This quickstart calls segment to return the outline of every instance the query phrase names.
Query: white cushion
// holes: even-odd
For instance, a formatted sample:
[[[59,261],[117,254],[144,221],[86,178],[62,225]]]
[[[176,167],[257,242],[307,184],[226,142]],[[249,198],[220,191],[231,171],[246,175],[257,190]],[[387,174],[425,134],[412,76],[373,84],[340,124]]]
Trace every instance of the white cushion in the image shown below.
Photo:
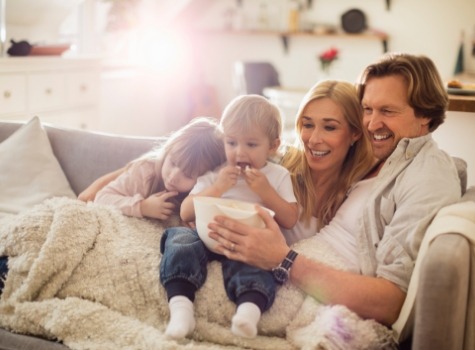
[[[0,144],[0,217],[9,214],[16,214],[33,206],[40,203],[44,200],[56,196],[64,196],[72,198],[76,197],[65,176],[58,161],[53,153],[48,137],[38,117],[34,117],[8,138]]]

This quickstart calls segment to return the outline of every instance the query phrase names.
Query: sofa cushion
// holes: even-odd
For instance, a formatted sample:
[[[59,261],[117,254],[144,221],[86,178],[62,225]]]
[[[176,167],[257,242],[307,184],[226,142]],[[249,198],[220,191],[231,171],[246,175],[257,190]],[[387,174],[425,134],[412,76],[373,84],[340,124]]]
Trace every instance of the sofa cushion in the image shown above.
[[[462,194],[464,194],[467,188],[467,176],[468,178],[467,169],[467,163],[464,159],[457,157],[452,157],[452,158],[457,169],[458,175],[459,176],[462,190]]]
[[[48,198],[56,196],[63,196],[76,198],[57,160],[52,151],[51,145],[38,117],[34,117],[0,144],[0,217],[9,214],[16,214],[21,211],[28,209]]]

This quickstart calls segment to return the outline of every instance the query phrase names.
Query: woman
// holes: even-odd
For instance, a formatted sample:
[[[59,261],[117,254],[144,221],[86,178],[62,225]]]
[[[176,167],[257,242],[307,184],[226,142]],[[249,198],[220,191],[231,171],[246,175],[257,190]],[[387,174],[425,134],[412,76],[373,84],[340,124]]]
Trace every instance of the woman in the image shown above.
[[[323,81],[312,87],[303,98],[296,119],[296,129],[299,136],[296,147],[292,147],[287,150],[281,162],[291,172],[294,190],[301,209],[300,219],[295,227],[286,233],[286,237],[292,237],[288,244],[313,235],[330,222],[345,199],[351,187],[366,175],[374,162],[370,144],[362,125],[362,110],[357,96],[355,87],[349,83],[341,81]]]

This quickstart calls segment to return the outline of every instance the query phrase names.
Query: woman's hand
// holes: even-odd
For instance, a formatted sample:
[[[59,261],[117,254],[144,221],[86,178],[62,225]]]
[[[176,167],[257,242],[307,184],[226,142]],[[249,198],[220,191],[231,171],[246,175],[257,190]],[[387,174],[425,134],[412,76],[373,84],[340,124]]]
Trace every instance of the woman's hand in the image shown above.
[[[143,200],[140,205],[141,209],[142,216],[152,218],[163,220],[167,219],[174,213],[175,205],[167,200],[178,195],[178,192],[173,191],[167,192],[168,191],[163,191],[154,194]]]
[[[265,228],[256,228],[243,224],[236,220],[221,216],[217,216],[207,227],[211,230],[208,235],[219,242],[216,248],[218,252],[230,259],[243,262],[265,270],[271,270],[280,264],[284,259],[289,250],[284,237],[280,230],[278,225],[266,210],[256,205],[257,212],[264,221]]]

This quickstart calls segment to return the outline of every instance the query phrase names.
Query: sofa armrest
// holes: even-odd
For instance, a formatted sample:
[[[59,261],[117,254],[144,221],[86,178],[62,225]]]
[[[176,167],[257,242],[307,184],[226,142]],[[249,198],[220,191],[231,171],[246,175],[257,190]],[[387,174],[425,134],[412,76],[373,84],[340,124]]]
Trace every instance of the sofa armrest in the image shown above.
[[[470,276],[470,244],[466,238],[456,233],[448,233],[435,238],[428,250],[421,267],[419,286],[415,307],[415,320],[412,345],[412,349],[424,350],[441,349],[462,349],[464,340],[465,324]]]

